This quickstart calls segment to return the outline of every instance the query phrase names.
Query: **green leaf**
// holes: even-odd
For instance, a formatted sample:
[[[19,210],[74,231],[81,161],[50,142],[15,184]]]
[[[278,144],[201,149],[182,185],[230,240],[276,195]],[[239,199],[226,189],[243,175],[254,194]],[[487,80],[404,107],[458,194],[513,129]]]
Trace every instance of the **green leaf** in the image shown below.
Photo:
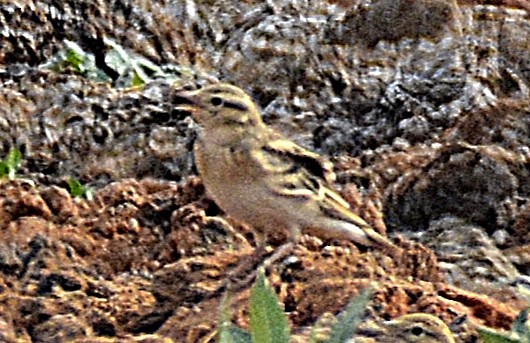
[[[16,148],[11,148],[3,161],[0,161],[0,178],[7,178],[11,180],[15,178],[16,171],[19,167],[21,163],[22,157],[22,153]]]
[[[65,61],[74,68],[77,72],[82,74],[86,72],[87,55],[79,45],[72,41],[65,40],[66,50],[65,57]]]
[[[70,189],[70,194],[74,197],[80,197],[84,196],[88,201],[92,200],[93,196],[93,192],[91,188],[84,185],[82,185],[80,181],[74,178],[70,178],[67,182]]]
[[[528,334],[528,328],[527,323],[529,308],[525,308],[527,309],[522,310],[517,317],[512,325],[512,331],[522,336],[527,336]]]
[[[20,166],[22,158],[22,153],[16,148],[11,148],[6,158],[6,162],[11,168],[16,169]]]
[[[348,341],[354,334],[361,321],[369,302],[373,295],[373,290],[369,289],[366,289],[353,300],[350,303],[345,310],[338,315],[338,321],[332,326],[329,339],[325,343],[342,343]]]
[[[83,195],[84,193],[84,187],[79,180],[72,178],[67,181],[70,189],[70,194],[75,197],[79,197]]]
[[[146,79],[145,74],[142,74],[139,70],[139,68],[134,68],[133,72],[133,76],[131,82],[132,86],[137,87],[142,86],[146,83]]]
[[[290,331],[287,319],[282,309],[278,303],[278,300],[274,291],[266,280],[263,270],[260,269],[255,283],[251,291],[250,304],[250,322],[252,342],[257,343],[288,343],[290,339]]]
[[[3,161],[0,161],[0,178],[8,178],[9,173],[10,169],[7,163]]]
[[[518,339],[510,337],[510,335],[498,332],[488,328],[484,327],[479,327],[477,330],[482,343],[520,343],[522,342]]]
[[[81,74],[85,72],[84,63],[84,58],[76,52],[70,49],[66,51],[66,60],[77,72],[81,73]]]

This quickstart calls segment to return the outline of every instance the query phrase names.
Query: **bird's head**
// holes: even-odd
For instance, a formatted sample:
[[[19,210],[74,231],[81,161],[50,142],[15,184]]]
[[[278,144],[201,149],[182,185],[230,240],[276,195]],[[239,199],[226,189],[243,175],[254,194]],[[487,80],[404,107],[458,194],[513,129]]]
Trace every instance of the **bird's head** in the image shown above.
[[[423,343],[456,343],[448,326],[440,319],[432,315],[423,313],[414,313],[402,316],[385,324],[388,331],[388,337],[391,337],[392,342]]]
[[[258,107],[247,93],[238,87],[229,84],[221,83],[217,83],[195,90],[185,90],[178,93],[177,106],[175,109],[190,112],[192,116],[205,130],[228,129],[247,129],[251,127],[264,125],[263,124]]]

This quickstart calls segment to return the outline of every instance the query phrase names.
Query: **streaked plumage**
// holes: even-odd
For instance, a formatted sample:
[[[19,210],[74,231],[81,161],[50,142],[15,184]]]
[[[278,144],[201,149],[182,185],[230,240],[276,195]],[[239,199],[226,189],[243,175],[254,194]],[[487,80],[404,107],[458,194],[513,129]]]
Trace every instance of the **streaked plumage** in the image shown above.
[[[442,320],[435,316],[423,313],[414,313],[401,316],[394,320],[388,322],[383,325],[387,328],[386,339],[382,343],[386,342],[399,343],[455,343],[452,333],[447,325]]]
[[[362,219],[350,211],[348,203],[332,189],[331,184],[335,178],[331,163],[317,154],[297,145],[263,123],[258,107],[244,91],[232,85],[219,83],[196,90],[179,92],[181,104],[176,108],[190,112],[202,129],[195,147],[196,162],[200,174],[209,193],[220,207],[229,215],[250,225],[265,234],[285,229],[293,241],[297,241],[302,230],[324,238],[347,239],[363,245],[396,248],[389,240],[376,232]]]

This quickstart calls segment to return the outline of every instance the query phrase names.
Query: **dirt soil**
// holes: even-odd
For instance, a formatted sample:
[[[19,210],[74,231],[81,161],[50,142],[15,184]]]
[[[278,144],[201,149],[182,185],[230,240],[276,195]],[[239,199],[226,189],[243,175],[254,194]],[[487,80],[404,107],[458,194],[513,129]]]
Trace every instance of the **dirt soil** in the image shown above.
[[[228,285],[237,285],[232,295],[233,323],[247,330],[250,277],[262,260],[257,257],[253,229],[223,213],[207,195],[194,166],[192,148],[198,129],[189,116],[174,109],[176,89],[189,82],[195,86],[218,80],[234,83],[252,94],[263,110],[264,120],[297,142],[331,158],[337,171],[337,190],[369,224],[403,248],[403,255],[305,236],[288,256],[269,267],[266,275],[282,303],[297,342],[307,342],[310,329],[321,316],[338,314],[362,290],[370,286],[376,292],[366,312],[366,321],[380,322],[415,312],[434,314],[449,324],[458,342],[477,342],[476,325],[506,330],[529,301],[520,290],[530,274],[530,96],[529,1],[313,1],[306,2],[204,1],[42,1],[22,0],[0,3],[0,159],[14,146],[22,152],[22,163],[13,180],[0,179],[0,342],[211,342],[215,339],[220,303]],[[117,50],[111,44],[119,44],[134,62],[146,58],[179,80],[153,77],[145,85],[131,87],[131,68],[111,65],[106,58]],[[58,64],[68,40],[95,57],[96,69],[108,78],[104,82],[75,67]],[[67,183],[72,177],[93,188],[93,199],[72,196]],[[270,237],[268,256],[282,243],[282,237]]]

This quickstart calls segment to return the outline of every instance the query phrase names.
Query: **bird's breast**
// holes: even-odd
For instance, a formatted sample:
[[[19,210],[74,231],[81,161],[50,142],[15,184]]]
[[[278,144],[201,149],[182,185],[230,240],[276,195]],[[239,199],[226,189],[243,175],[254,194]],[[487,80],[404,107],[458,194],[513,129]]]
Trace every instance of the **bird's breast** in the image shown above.
[[[256,226],[285,226],[291,210],[279,205],[276,198],[272,196],[262,169],[259,165],[259,161],[253,159],[250,152],[243,149],[220,148],[210,149],[203,145],[196,145],[195,149],[196,161],[200,175],[209,194],[223,211],[235,218]]]

